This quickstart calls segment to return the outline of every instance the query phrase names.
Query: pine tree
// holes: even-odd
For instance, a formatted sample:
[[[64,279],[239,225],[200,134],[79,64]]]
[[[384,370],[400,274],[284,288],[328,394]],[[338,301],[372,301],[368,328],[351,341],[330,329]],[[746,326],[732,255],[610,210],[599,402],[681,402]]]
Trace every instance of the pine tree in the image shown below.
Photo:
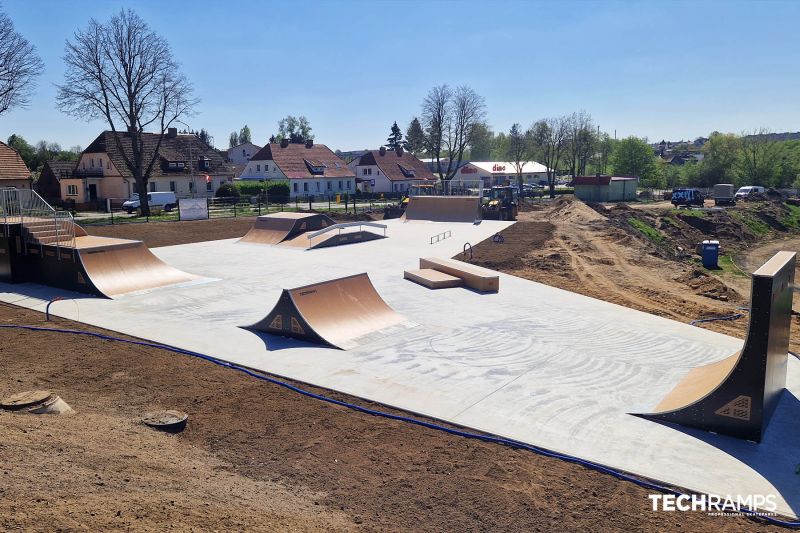
[[[396,120],[391,128],[391,133],[387,141],[386,148],[392,150],[396,150],[400,148],[404,148],[405,144],[403,140],[403,134],[401,130],[398,126]]]
[[[422,154],[425,150],[425,134],[418,118],[416,116],[411,122],[407,130],[405,144],[407,150],[415,154]]]

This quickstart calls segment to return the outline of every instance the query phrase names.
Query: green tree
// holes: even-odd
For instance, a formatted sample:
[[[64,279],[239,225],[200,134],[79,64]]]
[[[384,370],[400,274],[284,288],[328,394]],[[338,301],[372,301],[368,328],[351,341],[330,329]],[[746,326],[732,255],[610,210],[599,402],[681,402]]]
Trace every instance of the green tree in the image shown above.
[[[252,141],[250,128],[245,124],[239,132],[238,140],[238,144],[251,143]]]
[[[398,126],[396,120],[392,126],[390,135],[387,140],[386,148],[392,150],[396,150],[400,148],[405,148],[405,143],[403,140],[403,134],[401,130]]]
[[[22,137],[16,134],[12,134],[7,140],[7,144],[18,152],[28,168],[33,171],[38,164],[36,149],[31,145]]]
[[[739,185],[775,186],[778,181],[778,168],[776,158],[774,157],[775,143],[768,138],[768,131],[762,129],[742,138],[742,147],[738,161]]]
[[[490,129],[487,124],[481,122],[475,124],[472,129],[470,135],[470,155],[469,159],[473,161],[487,161],[491,160],[491,155],[494,144],[494,134]]]
[[[738,136],[731,134],[722,134],[715,131],[709,138],[703,147],[704,158],[699,164],[698,171],[702,177],[703,186],[712,186],[719,183],[736,183],[737,160],[739,160],[742,148],[741,140]]]
[[[288,139],[290,143],[302,144],[308,140],[314,140],[312,129],[308,120],[305,116],[296,117],[289,115],[279,121],[279,130],[278,134],[272,136],[276,143],[284,139]]]
[[[533,148],[532,135],[530,131],[524,131],[521,127],[519,123],[514,123],[511,128],[508,135],[508,145],[507,158],[512,164],[517,175],[517,186],[520,193],[523,191],[523,169],[525,165],[533,159]]]
[[[424,155],[426,151],[425,134],[418,118],[414,117],[408,127],[406,134],[406,141],[407,149],[412,153],[416,155]]]
[[[231,148],[235,147],[239,145],[239,137],[238,132],[234,131],[230,133],[229,140],[229,148]]]
[[[642,185],[646,187],[655,187],[659,185],[660,174],[655,155],[652,148],[645,140],[632,136],[618,142],[610,158],[611,165],[615,174],[625,176],[638,176]]]

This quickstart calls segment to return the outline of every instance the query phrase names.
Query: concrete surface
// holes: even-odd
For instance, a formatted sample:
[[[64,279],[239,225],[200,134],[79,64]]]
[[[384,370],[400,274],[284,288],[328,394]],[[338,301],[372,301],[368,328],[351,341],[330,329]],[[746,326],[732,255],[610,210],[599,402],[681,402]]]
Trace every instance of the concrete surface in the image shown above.
[[[741,340],[503,274],[498,294],[482,294],[456,287],[434,291],[403,279],[403,270],[417,268],[420,256],[450,257],[461,251],[465,241],[474,245],[509,224],[504,222],[462,223],[404,223],[388,221],[387,240],[310,251],[224,241],[207,242],[155,249],[153,253],[172,266],[216,281],[131,295],[115,301],[82,297],[53,304],[51,311],[60,316],[218,357],[229,361],[573,455],[693,490],[722,495],[776,494],[780,512],[794,517],[800,507],[800,477],[794,472],[800,459],[800,360],[789,359],[788,386],[761,444],[656,423],[627,414],[650,411],[690,368],[726,357],[741,347]],[[419,326],[378,336],[349,351],[323,348],[288,339],[257,335],[238,327],[261,319],[275,303],[282,289],[366,271],[387,303]],[[42,311],[48,298],[66,293],[37,285],[0,285],[0,299]],[[430,236],[451,228],[454,237],[430,246]]]

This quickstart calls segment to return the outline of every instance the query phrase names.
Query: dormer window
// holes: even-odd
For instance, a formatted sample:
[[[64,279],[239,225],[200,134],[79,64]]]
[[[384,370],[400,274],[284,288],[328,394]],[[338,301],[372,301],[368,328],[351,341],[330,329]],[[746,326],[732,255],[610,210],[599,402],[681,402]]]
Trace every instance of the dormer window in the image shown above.
[[[204,156],[201,156],[199,160],[199,168],[202,170],[209,170],[210,166],[210,159]]]
[[[321,161],[315,160],[304,159],[304,161],[309,170],[311,174],[318,175],[324,174],[326,166]]]
[[[415,169],[403,166],[398,164],[398,165],[402,172],[404,176],[408,178],[412,178],[415,177]]]

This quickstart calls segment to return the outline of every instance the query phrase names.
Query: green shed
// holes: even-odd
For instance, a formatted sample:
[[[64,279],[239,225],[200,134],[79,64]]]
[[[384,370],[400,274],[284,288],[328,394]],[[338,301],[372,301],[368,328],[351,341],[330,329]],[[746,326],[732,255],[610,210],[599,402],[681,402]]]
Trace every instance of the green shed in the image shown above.
[[[639,178],[635,176],[609,176],[598,175],[594,176],[578,176],[573,179],[574,194],[576,198],[588,202],[627,202],[636,200],[636,194]]]

